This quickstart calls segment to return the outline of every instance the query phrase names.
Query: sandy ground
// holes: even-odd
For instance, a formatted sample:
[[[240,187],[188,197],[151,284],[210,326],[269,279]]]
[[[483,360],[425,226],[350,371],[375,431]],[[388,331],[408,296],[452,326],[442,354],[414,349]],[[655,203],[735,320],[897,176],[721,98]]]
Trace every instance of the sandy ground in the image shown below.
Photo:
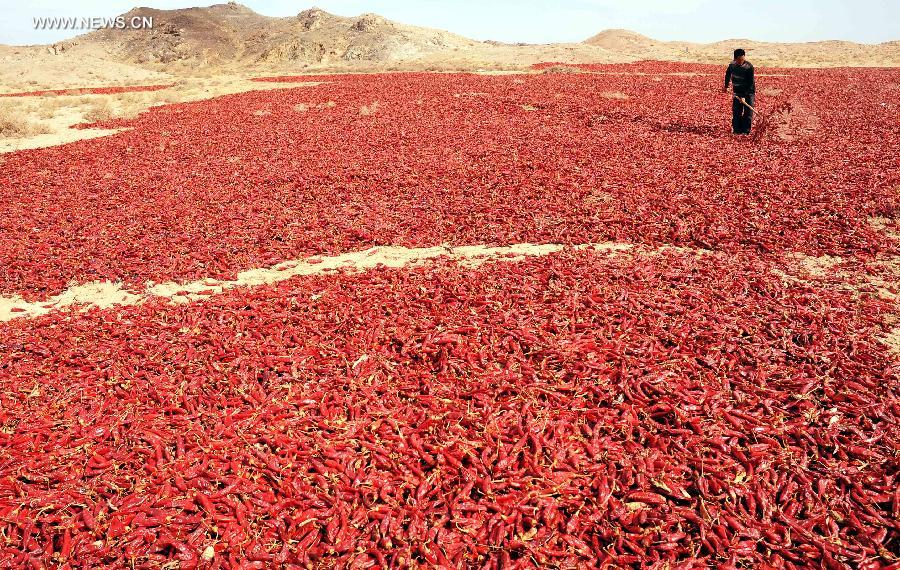
[[[64,54],[56,54],[51,46],[29,46],[25,47],[0,45],[0,93],[24,92],[45,89],[58,89],[112,85],[160,84],[172,82],[173,76],[167,73],[156,71],[125,63],[116,62],[99,54],[81,53],[76,57],[70,57]]]
[[[17,123],[22,126],[15,127],[12,132],[3,133],[0,137],[0,153],[59,145],[80,140],[110,135],[120,131],[108,129],[71,129],[70,126],[84,122],[92,107],[91,103],[80,103],[72,101],[70,105],[61,105],[57,108],[52,108],[46,104],[50,101],[46,98],[39,98],[34,105],[19,101],[17,107],[13,112]],[[17,104],[4,100],[0,100],[0,113],[9,113],[9,108]]]
[[[87,129],[71,129],[72,125],[99,120],[132,117],[154,106],[207,99],[224,95],[254,90],[268,90],[315,86],[318,82],[284,83],[255,82],[243,77],[221,76],[176,79],[174,86],[163,90],[102,95],[46,95],[19,97],[0,97],[0,153],[51,146],[113,134],[119,130]]]

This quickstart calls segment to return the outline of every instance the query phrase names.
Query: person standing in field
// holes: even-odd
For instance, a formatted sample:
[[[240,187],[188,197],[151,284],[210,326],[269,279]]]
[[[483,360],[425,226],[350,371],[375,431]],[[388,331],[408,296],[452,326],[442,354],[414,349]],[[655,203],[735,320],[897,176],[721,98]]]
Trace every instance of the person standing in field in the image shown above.
[[[755,102],[755,82],[753,65],[745,59],[745,51],[737,48],[734,52],[734,59],[729,65],[726,72],[723,93],[728,91],[729,83],[733,86],[732,109],[732,128],[734,134],[750,134],[753,111],[748,107],[753,107]]]

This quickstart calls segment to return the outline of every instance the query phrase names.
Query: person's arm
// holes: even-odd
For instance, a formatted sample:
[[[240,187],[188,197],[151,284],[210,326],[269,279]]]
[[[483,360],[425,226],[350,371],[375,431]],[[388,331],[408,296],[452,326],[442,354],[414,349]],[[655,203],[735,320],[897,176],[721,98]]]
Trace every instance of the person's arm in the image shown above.
[[[725,81],[723,89],[723,93],[727,91],[731,80],[733,69],[733,64],[729,64],[726,71],[725,77]]]
[[[755,68],[751,66],[748,79],[750,88],[748,93],[755,94]]]

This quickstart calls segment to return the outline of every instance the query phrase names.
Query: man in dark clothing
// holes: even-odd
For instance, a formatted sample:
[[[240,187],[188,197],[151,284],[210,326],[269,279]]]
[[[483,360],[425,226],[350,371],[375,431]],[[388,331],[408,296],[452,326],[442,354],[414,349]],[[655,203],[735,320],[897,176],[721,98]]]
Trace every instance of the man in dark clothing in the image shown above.
[[[751,107],[755,104],[755,88],[754,69],[751,63],[745,60],[745,51],[737,48],[734,52],[734,61],[729,64],[726,72],[723,93],[728,91],[729,83],[733,84],[732,113],[732,126],[734,134],[750,134],[753,112],[747,105]],[[741,102],[742,99],[746,105]]]

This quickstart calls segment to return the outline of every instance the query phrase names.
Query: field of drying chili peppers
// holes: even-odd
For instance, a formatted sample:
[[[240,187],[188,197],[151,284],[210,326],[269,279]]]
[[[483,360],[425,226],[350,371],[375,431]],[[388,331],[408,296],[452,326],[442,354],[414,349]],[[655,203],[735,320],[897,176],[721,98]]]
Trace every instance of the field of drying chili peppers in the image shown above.
[[[129,307],[58,312],[0,323],[0,567],[405,567],[900,568],[900,386],[896,357],[881,340],[898,321],[891,267],[900,255],[897,240],[900,70],[761,70],[759,107],[785,110],[758,141],[732,137],[718,67],[650,63],[531,75],[410,74],[323,76],[317,87],[254,92],[153,109],[135,119],[102,124],[130,128],[114,136],[4,155],[0,181],[0,295],[42,300],[80,283],[111,279],[138,288],[148,281],[224,278],[291,259],[344,253],[376,246],[626,243],[628,250],[570,248],[547,255],[464,264],[445,259],[401,268],[302,276],[274,285],[237,289],[179,306],[160,298]],[[839,261],[828,272],[812,272],[797,263],[798,255]]]

